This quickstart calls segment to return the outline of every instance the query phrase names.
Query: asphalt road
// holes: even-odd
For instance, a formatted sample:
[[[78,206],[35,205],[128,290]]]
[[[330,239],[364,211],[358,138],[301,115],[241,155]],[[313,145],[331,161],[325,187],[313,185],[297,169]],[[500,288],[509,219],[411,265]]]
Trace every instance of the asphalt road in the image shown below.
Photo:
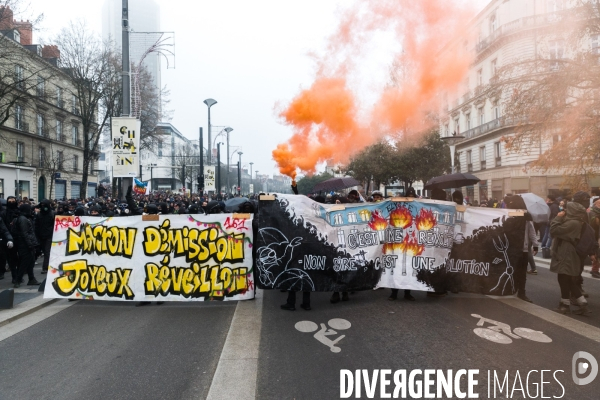
[[[256,374],[256,390],[248,389],[247,398],[278,399],[340,399],[340,370],[375,370],[454,369],[479,369],[477,392],[487,399],[488,371],[502,377],[508,371],[511,391],[519,373],[525,387],[527,372],[544,370],[557,371],[558,383],[547,372],[543,395],[561,397],[564,388],[564,399],[597,399],[600,391],[600,376],[588,386],[576,386],[571,379],[571,359],[576,351],[587,351],[600,361],[600,343],[575,332],[581,320],[593,331],[600,326],[600,281],[586,278],[585,285],[593,314],[587,317],[571,315],[553,323],[543,318],[540,307],[525,311],[495,299],[474,295],[451,295],[437,299],[413,292],[418,301],[388,301],[389,289],[354,293],[349,302],[329,304],[329,293],[313,293],[311,310],[284,311],[279,308],[287,294],[276,291],[264,292],[261,317],[244,318],[236,302],[170,303],[140,307],[120,302],[80,301],[0,342],[0,399],[207,399],[226,342],[236,337],[239,352],[244,350],[244,326],[253,322],[261,325]],[[538,276],[528,275],[527,292],[537,305],[551,310],[558,304],[559,292],[555,275],[540,267]],[[480,319],[471,314],[509,325],[509,343],[498,343],[479,336],[474,332]],[[544,332],[551,342],[545,343],[519,337],[517,327]],[[528,386],[532,394],[542,378],[534,372]],[[242,330],[234,335],[230,332],[234,312]],[[237,398],[222,390],[221,398]],[[511,398],[524,398],[518,389]],[[495,324],[483,321],[483,330]],[[229,361],[233,376],[236,363]],[[510,397],[504,392],[494,398]]]
[[[135,307],[132,303],[80,301],[75,305],[0,343],[0,399],[172,399],[198,399],[206,397],[237,304],[225,302],[205,304],[166,303],[160,306]]]

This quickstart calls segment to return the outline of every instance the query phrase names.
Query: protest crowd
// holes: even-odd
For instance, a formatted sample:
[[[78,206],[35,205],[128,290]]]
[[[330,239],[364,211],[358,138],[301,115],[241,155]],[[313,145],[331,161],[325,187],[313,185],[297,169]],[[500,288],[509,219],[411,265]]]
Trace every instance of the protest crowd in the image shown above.
[[[44,199],[37,204],[33,199],[9,197],[0,204],[0,279],[4,279],[9,271],[15,288],[25,283],[24,276],[28,275],[27,285],[40,285],[33,273],[33,268],[36,258],[43,256],[42,275],[47,273],[55,221],[55,216],[89,216],[112,217],[159,214],[185,214],[256,213],[258,208],[257,196],[212,196],[191,194],[187,196],[167,191],[157,191],[147,194],[135,194],[130,187],[123,201],[107,195],[93,198],[52,201]],[[534,224],[525,212],[526,225],[523,254],[515,268],[515,284],[517,297],[525,301],[531,302],[526,293],[526,274],[537,274],[534,257],[541,248],[544,258],[551,258],[550,270],[557,274],[560,291],[560,302],[556,311],[563,313],[570,312],[573,305],[573,313],[584,314],[589,312],[582,277],[586,261],[592,263],[591,276],[600,279],[599,247],[600,237],[600,197],[581,191],[572,196],[558,197],[548,195],[546,202],[550,210],[550,217],[547,223]],[[313,201],[325,204],[348,204],[366,202],[376,203],[385,200],[382,191],[375,190],[366,198],[356,190],[351,190],[345,195],[336,193],[308,195]],[[526,205],[520,195],[507,194],[502,200],[492,199],[481,202],[480,207],[526,210]],[[295,311],[296,291],[288,291],[287,302],[280,307],[285,310]],[[451,200],[459,205],[478,206],[469,202],[457,189],[451,196]],[[333,292],[330,302],[350,301],[350,292]],[[446,190],[433,189],[430,198],[434,200],[449,200]],[[310,311],[310,292],[303,292],[302,308]],[[447,296],[447,291],[427,292],[427,296],[442,297]],[[419,197],[413,187],[409,187],[405,197]],[[391,289],[389,300],[397,300],[399,289]],[[404,300],[416,301],[409,290],[404,290]],[[295,180],[292,185],[293,193],[298,194]]]

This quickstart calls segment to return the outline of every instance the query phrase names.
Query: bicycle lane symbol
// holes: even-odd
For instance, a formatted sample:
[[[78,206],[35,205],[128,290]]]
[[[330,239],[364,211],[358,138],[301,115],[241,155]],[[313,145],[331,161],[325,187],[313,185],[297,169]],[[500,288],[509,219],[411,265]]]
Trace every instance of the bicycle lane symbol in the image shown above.
[[[295,329],[304,333],[309,333],[316,332],[313,336],[316,340],[329,347],[331,352],[337,353],[341,352],[341,348],[335,345],[346,336],[342,335],[332,340],[327,336],[333,336],[338,334],[338,331],[349,329],[351,327],[351,323],[345,319],[335,318],[328,321],[329,328],[325,323],[320,323],[320,329],[317,324],[311,321],[300,321],[295,324]]]
[[[484,328],[476,328],[473,330],[475,334],[484,339],[501,344],[510,344],[514,341],[511,339],[521,339],[523,338],[542,343],[548,343],[552,342],[552,339],[543,333],[543,332],[521,327],[511,330],[510,325],[483,317],[477,314],[470,314],[475,318],[479,318],[477,326]],[[490,324],[492,326],[483,327],[486,323]]]

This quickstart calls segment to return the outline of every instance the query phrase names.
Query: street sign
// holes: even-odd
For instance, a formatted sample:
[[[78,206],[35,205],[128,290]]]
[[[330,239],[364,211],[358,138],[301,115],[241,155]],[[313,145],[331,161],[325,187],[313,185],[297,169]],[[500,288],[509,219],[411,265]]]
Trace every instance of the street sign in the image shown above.
[[[216,186],[215,185],[215,166],[205,166],[204,169],[204,184],[205,182],[204,189],[206,191],[214,191]]]
[[[111,144],[112,148],[111,165],[113,173],[113,177],[138,177],[140,161],[139,156],[140,137],[141,121],[135,118],[123,117],[119,117],[111,119]]]

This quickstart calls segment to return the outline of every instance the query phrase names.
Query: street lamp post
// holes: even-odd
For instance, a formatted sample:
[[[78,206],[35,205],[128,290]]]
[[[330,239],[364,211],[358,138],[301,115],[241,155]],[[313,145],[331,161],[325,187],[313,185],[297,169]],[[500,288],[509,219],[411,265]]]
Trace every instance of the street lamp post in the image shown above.
[[[451,172],[455,174],[455,157],[454,157],[456,145],[459,141],[465,138],[465,136],[455,134],[454,132],[451,136],[442,137],[441,139],[448,143],[450,149],[451,155]]]
[[[250,177],[251,179],[250,184],[253,185],[253,179],[252,168],[254,163],[252,162],[248,163],[250,164]]]
[[[448,143],[450,149],[451,155],[451,172],[455,174],[455,151],[457,142],[458,142],[464,139],[465,137],[454,132],[451,136],[442,137],[441,139]]]
[[[227,175],[226,179],[227,183],[227,192],[229,193],[230,188],[229,175],[230,170],[229,149],[229,135],[232,130],[233,132],[233,128],[229,127],[224,128],[227,134],[226,136],[227,150]]]
[[[208,107],[208,140],[209,146],[211,143],[211,115],[210,111],[211,107],[215,104],[217,104],[217,101],[211,98],[204,100],[204,102]],[[207,160],[207,164],[211,166],[211,153],[212,149],[208,149]]]
[[[239,152],[238,153],[239,157],[238,166],[238,194],[241,195],[241,169],[242,165],[241,161],[241,157],[243,153],[241,151]]]
[[[217,198],[218,200],[221,194],[221,177],[220,158],[220,145],[224,143],[220,142],[218,143],[217,144],[217,167],[216,165],[217,171],[217,188],[218,194],[217,193]]]

